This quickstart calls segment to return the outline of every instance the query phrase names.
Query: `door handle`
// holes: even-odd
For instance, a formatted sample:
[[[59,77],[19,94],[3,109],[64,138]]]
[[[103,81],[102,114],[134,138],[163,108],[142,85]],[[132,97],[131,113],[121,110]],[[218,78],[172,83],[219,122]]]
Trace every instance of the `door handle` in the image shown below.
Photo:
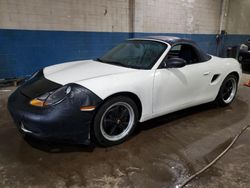
[[[206,76],[210,74],[209,70],[208,72],[203,73],[204,76]]]

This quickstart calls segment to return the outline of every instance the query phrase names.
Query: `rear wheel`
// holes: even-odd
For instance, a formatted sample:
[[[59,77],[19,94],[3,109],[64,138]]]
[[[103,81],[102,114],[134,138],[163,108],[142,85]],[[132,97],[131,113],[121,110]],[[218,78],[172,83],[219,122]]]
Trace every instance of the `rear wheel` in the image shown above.
[[[216,102],[221,106],[225,106],[230,104],[234,99],[236,95],[237,91],[238,84],[238,80],[236,76],[231,74],[232,75],[228,75],[223,82],[219,91],[218,95],[216,99]]]
[[[119,96],[110,99],[103,104],[98,111],[96,115],[94,120],[93,131],[93,135],[98,144],[104,146],[109,146],[118,144],[122,142],[128,138],[128,137],[133,131],[138,119],[138,112],[137,107],[134,101],[127,97]]]

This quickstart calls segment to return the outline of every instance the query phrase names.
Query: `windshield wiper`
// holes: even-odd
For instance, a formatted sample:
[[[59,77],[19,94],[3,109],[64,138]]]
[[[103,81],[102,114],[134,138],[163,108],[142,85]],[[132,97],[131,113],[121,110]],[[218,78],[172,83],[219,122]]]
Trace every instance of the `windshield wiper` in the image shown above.
[[[120,62],[116,61],[106,61],[105,59],[105,61],[99,58],[95,59],[100,62],[110,64],[124,67],[129,68],[140,69],[144,69],[141,67],[130,65],[124,64]]]
[[[96,60],[100,62],[104,62],[102,59],[98,58]]]
[[[122,63],[117,61],[106,61],[106,62],[114,65],[118,65],[126,67],[127,66]]]
[[[114,65],[126,67],[130,67],[129,66],[117,61],[106,61],[105,59],[105,61],[99,58],[97,60],[101,62]]]

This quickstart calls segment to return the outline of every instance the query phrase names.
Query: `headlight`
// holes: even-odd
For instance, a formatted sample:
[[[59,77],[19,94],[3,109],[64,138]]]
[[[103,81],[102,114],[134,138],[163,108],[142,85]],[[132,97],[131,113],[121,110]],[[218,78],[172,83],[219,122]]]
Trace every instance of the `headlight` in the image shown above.
[[[41,107],[45,106],[54,105],[59,103],[62,102],[71,91],[71,87],[69,86],[64,86],[52,92],[49,92],[42,95],[30,101],[30,104],[34,106],[38,106]]]

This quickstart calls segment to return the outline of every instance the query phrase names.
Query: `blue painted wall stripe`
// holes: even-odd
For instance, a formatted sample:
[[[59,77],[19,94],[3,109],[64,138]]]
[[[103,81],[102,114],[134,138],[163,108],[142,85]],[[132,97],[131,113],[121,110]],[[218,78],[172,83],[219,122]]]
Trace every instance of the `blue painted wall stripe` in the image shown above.
[[[92,59],[100,56],[115,45],[120,42],[128,38],[135,37],[140,37],[154,35],[169,35],[190,38],[197,42],[200,47],[206,52],[212,54],[216,54],[216,44],[215,35],[211,34],[187,34],[165,33],[137,33],[115,32],[94,32],[60,31],[23,30],[0,29],[0,78],[19,77],[29,75],[33,72],[43,67],[54,64],[70,61],[84,59]],[[225,39],[225,44],[228,45],[238,44],[249,38],[249,35],[228,35]]]

